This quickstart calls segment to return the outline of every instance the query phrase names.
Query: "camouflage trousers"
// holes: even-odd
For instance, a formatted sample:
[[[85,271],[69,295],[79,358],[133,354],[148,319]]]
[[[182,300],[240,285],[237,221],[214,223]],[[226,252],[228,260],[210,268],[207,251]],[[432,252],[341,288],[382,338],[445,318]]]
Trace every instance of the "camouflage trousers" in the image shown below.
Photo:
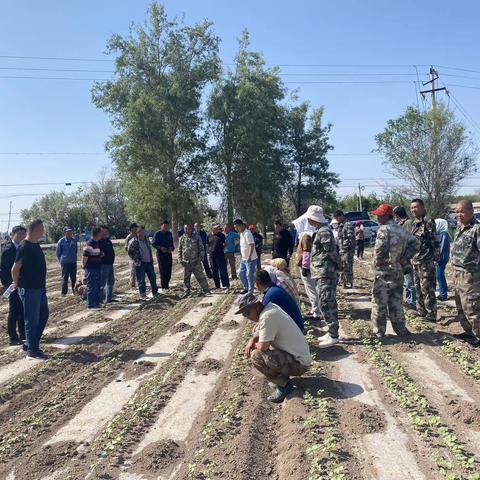
[[[433,260],[431,261],[418,264],[413,264],[414,277],[416,293],[418,315],[425,316],[429,321],[436,321],[437,315],[437,309],[435,292],[436,286],[435,266],[434,266]]]
[[[347,286],[353,286],[353,271],[354,253],[353,251],[341,255],[342,268],[341,277],[341,282],[345,288]]]
[[[202,263],[199,261],[197,262],[186,262],[183,264],[184,268],[184,288],[190,291],[191,287],[191,278],[192,272],[200,286],[204,292],[208,291],[209,287],[207,279],[205,275]]]
[[[277,349],[263,352],[259,350],[253,350],[250,357],[253,367],[260,372],[270,381],[280,386],[286,386],[290,376],[299,376],[304,374],[309,368],[296,360],[292,355],[285,351]]]
[[[457,309],[457,319],[465,331],[473,334],[480,339],[480,274],[474,274],[464,271],[454,270],[455,301]]]
[[[406,333],[404,310],[402,305],[403,295],[403,274],[400,270],[397,274],[384,275],[380,274],[375,275],[372,291],[372,301],[371,320],[375,333],[385,334],[387,325],[388,317],[390,319],[393,329],[397,335],[402,335]]]
[[[320,305],[320,309],[324,319],[330,327],[328,331],[332,337],[338,337],[339,324],[338,319],[338,309],[336,297],[336,290],[338,282],[338,274],[336,273],[327,277],[321,277],[316,279],[316,288],[318,293]]]

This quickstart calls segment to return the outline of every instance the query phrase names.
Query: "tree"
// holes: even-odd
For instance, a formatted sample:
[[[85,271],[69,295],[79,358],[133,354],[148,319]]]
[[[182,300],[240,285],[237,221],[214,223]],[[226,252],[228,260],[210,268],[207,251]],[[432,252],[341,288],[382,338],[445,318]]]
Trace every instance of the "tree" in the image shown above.
[[[288,194],[294,206],[296,215],[300,216],[313,203],[323,203],[335,196],[333,187],[339,183],[338,176],[329,171],[329,164],[326,154],[333,148],[329,143],[329,134],[332,124],[322,125],[323,107],[314,110],[308,119],[309,103],[304,102],[288,110],[287,119],[288,131],[286,143],[287,161],[290,177],[288,184]]]
[[[153,215],[160,211],[171,218],[173,227],[177,226],[180,211],[188,197],[203,191],[210,181],[209,166],[203,153],[206,141],[202,126],[201,103],[203,90],[207,83],[217,79],[220,67],[218,52],[219,39],[211,32],[211,24],[207,21],[191,26],[175,20],[169,20],[160,4],[153,2],[149,9],[149,21],[143,26],[132,26],[128,36],[113,35],[107,45],[107,51],[117,53],[115,80],[95,84],[92,94],[94,104],[110,114],[115,131],[108,142],[107,147],[126,186],[127,202],[130,210],[136,209],[132,205],[142,204],[146,210],[144,216],[153,220]],[[155,195],[155,204],[145,197]],[[148,191],[141,186],[152,187]]]
[[[30,208],[21,211],[22,221],[26,225],[38,217],[45,222],[47,241],[57,241],[63,234],[63,228],[68,225],[80,233],[91,228],[96,225],[107,225],[113,236],[121,237],[125,235],[128,224],[121,192],[115,179],[105,177],[102,173],[99,182],[92,182],[89,186],[80,188],[72,193],[58,192],[54,191],[43,196],[34,202]]]
[[[371,211],[375,209],[382,203],[387,203],[384,198],[380,198],[374,193],[364,196],[362,194],[362,206],[364,211]],[[358,210],[358,197],[357,193],[352,195],[346,195],[341,198],[340,203],[341,208],[346,211],[354,211]]]
[[[282,161],[281,141],[284,131],[284,112],[281,102],[284,97],[284,89],[276,68],[267,69],[262,55],[248,50],[249,44],[248,32],[243,32],[235,62],[235,72],[229,72],[217,82],[209,99],[208,112],[212,134],[215,142],[210,149],[210,155],[218,173],[217,175],[222,185],[222,207],[226,213],[226,219],[231,222],[235,214],[253,222],[268,222],[281,212],[282,189],[287,173]]]
[[[476,150],[463,125],[456,120],[453,113],[440,104],[434,111],[423,112],[413,107],[408,107],[405,113],[397,119],[388,121],[387,126],[384,131],[376,136],[377,150],[385,155],[385,164],[394,175],[400,178],[406,187],[403,192],[424,198],[428,210],[431,216],[435,217],[444,215],[448,209],[449,198],[456,192],[459,182],[475,170]]]

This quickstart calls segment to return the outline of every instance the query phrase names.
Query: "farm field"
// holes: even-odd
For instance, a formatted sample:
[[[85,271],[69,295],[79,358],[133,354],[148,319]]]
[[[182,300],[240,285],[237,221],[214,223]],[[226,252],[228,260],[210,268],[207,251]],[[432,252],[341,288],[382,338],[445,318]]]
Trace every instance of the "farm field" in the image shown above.
[[[315,325],[307,325],[307,336],[315,361],[306,376],[295,379],[296,391],[280,406],[266,401],[270,389],[264,379],[254,373],[242,351],[252,329],[243,317],[234,315],[240,284],[234,282],[234,289],[205,296],[184,296],[181,286],[182,271],[175,267],[171,292],[143,302],[129,285],[126,257],[120,257],[116,270],[118,302],[99,312],[86,312],[78,297],[59,298],[58,267],[50,264],[48,285],[51,314],[43,345],[50,358],[44,362],[26,361],[19,350],[8,346],[5,334],[0,341],[0,478],[9,480],[110,479],[132,480],[155,479],[267,479],[280,480],[329,479],[342,480],[480,479],[480,352],[449,335],[458,331],[451,302],[443,303],[438,324],[427,323],[408,312],[408,325],[413,334],[410,342],[398,343],[390,327],[383,342],[372,338],[369,319],[372,276],[369,251],[364,260],[355,261],[355,289],[338,290],[342,343],[328,350],[316,349],[316,340],[324,333]],[[5,302],[1,302],[0,311],[5,315]],[[301,283],[296,270],[292,275]]]

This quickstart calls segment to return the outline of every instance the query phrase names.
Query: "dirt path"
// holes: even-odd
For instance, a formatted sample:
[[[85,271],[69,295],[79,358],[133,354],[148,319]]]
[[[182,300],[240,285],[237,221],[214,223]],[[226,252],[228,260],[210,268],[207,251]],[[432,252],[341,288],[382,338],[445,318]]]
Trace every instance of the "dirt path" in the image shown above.
[[[449,336],[458,326],[452,322],[451,307],[442,308],[442,321],[433,326],[408,313],[408,324],[414,334],[409,342],[399,342],[389,325],[387,338],[380,342],[372,336],[369,319],[372,275],[368,259],[356,263],[356,288],[339,292],[342,343],[326,351],[315,346],[323,332],[318,327],[305,324],[314,362],[308,374],[294,381],[297,388],[282,405],[274,405],[265,400],[271,390],[263,378],[253,372],[242,350],[252,330],[243,318],[234,315],[237,292],[219,292],[207,298],[183,296],[179,287],[158,299],[137,306],[135,292],[129,292],[127,275],[120,283],[124,294],[116,308],[90,316],[74,305],[62,312],[60,300],[53,307],[54,320],[47,335],[50,360],[42,364],[31,363],[22,371],[7,375],[22,360],[0,344],[0,477],[16,480],[28,477],[43,480],[72,479],[115,479],[128,480],[165,479],[355,480],[479,480],[480,463],[480,364],[477,352]],[[302,309],[308,308],[302,293]]]

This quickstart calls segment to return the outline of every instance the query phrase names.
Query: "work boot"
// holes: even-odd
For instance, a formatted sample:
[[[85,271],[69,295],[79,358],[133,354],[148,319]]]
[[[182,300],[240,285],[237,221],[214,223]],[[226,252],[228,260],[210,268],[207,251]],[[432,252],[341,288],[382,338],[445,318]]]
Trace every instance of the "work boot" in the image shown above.
[[[278,385],[277,384],[275,389],[271,395],[267,398],[270,401],[274,403],[281,403],[294,389],[292,382],[291,383],[290,379],[284,387]]]
[[[463,332],[459,334],[453,334],[453,338],[454,337],[467,343],[476,348],[480,347],[480,339],[477,338],[473,333],[474,332]]]
[[[319,339],[318,347],[321,348],[328,348],[340,342],[338,337],[333,337],[330,333],[326,333],[326,335],[325,335]]]

